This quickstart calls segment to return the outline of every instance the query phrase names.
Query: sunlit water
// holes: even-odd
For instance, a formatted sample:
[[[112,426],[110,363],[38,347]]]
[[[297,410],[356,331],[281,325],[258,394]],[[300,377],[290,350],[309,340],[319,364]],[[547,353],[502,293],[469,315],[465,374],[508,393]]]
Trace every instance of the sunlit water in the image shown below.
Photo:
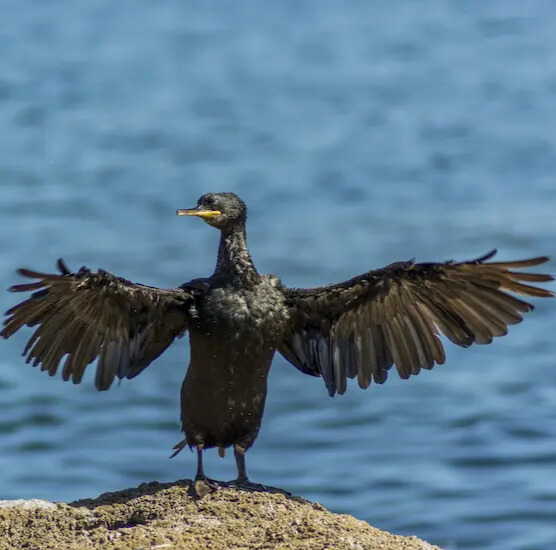
[[[0,287],[16,282],[15,268],[24,265],[47,271],[61,255],[72,266],[100,267],[145,284],[171,286],[213,271],[218,234],[198,220],[175,218],[174,209],[192,205],[203,191],[236,190],[250,206],[249,241],[259,270],[279,274],[287,285],[311,286],[345,279],[370,268],[413,257],[425,260],[474,257],[496,247],[504,259],[556,253],[556,5],[551,2],[357,2],[324,1],[261,3],[135,1],[80,3],[65,1],[22,1],[5,4],[0,27]],[[534,313],[493,345],[462,350],[449,346],[447,364],[406,382],[396,377],[364,392],[352,386],[345,395],[330,400],[321,381],[304,376],[278,356],[270,376],[268,405],[260,437],[247,457],[251,478],[286,489],[400,534],[415,534],[447,548],[546,549],[556,546],[556,303],[539,303]],[[188,359],[187,341],[183,338],[138,378],[100,394],[93,389],[92,370],[78,387],[27,367],[19,356],[30,331],[3,342],[0,362],[0,498],[71,500],[154,480],[168,481],[193,475],[195,462],[188,452],[168,461],[172,445],[179,441],[179,389]],[[222,460],[207,452],[207,473],[218,478],[234,477],[233,458]],[[0,299],[2,310],[15,303],[18,297],[5,294]]]

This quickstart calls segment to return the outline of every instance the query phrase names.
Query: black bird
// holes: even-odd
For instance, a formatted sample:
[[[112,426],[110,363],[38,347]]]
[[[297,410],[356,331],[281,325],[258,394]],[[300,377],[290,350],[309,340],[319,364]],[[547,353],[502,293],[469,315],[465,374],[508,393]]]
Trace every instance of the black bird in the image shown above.
[[[269,369],[276,350],[303,373],[322,377],[330,395],[345,393],[347,378],[357,378],[360,388],[385,381],[393,364],[403,379],[446,361],[440,332],[457,345],[486,344],[507,333],[507,326],[521,322],[523,313],[533,310],[532,305],[506,292],[536,297],[552,297],[553,293],[530,284],[552,281],[549,275],[513,271],[546,263],[550,259],[544,256],[519,261],[489,262],[495,251],[472,261],[435,263],[398,262],[377,270],[372,270],[341,283],[309,289],[286,288],[276,276],[258,274],[246,245],[246,206],[233,192],[203,195],[195,208],[177,211],[178,215],[197,216],[221,231],[216,269],[210,277],[195,279],[176,288],[162,289],[136,284],[102,270],[92,272],[84,266],[74,274],[58,259],[59,274],[47,274],[21,268],[18,274],[36,281],[10,287],[13,292],[35,291],[30,298],[7,311],[2,336],[7,339],[24,325],[37,328],[23,351],[27,361],[54,376],[63,360],[62,379],[80,383],[86,367],[97,359],[96,388],[106,391],[115,378],[135,378],[177,338],[189,332],[192,358],[181,391],[181,419],[185,439],[175,447],[176,453],[186,446],[197,449],[197,480],[212,483],[203,473],[202,450],[217,446],[222,457],[226,448],[233,445],[238,471],[236,486],[262,488],[248,480],[244,456],[257,437],[264,409]]]

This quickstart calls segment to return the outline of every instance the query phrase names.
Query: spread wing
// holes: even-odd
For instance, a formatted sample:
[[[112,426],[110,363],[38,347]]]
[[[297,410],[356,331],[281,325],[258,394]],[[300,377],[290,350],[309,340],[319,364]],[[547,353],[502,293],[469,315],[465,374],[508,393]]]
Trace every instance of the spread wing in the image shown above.
[[[102,270],[95,273],[84,267],[72,274],[61,259],[57,261],[60,274],[47,274],[24,269],[17,270],[19,274],[37,281],[10,287],[13,292],[35,291],[30,298],[7,311],[1,336],[8,338],[25,325],[36,328],[23,352],[27,361],[54,376],[63,358],[62,378],[79,384],[87,366],[99,357],[95,383],[99,390],[107,390],[115,378],[132,378],[141,372],[171,344],[175,337],[183,335],[187,329],[188,309],[193,299],[185,289],[160,289],[136,284]]]
[[[439,334],[439,330],[457,345],[467,347],[474,343],[489,344],[494,337],[506,335],[508,325],[520,323],[523,313],[533,310],[532,305],[507,292],[536,297],[552,297],[553,293],[526,283],[542,283],[554,279],[548,275],[513,271],[542,264],[550,259],[546,257],[506,262],[486,262],[494,255],[494,251],[478,259],[465,262],[426,263],[402,262],[392,264],[382,269],[371,271],[342,283],[313,289],[286,289],[286,302],[291,312],[291,324],[279,350],[285,358],[304,373],[323,377],[330,395],[346,392],[346,377],[357,378],[360,387],[367,388],[372,380],[380,384],[386,381],[388,370],[394,363],[401,378],[407,378],[446,360]]]

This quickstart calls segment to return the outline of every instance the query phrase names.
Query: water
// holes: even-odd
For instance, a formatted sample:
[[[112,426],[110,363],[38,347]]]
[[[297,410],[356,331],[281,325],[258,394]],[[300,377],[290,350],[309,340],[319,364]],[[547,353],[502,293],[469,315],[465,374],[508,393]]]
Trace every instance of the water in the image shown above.
[[[0,265],[0,288],[16,282],[15,268],[22,265],[48,270],[60,255],[74,268],[86,263],[147,284],[170,286],[213,271],[218,234],[198,220],[176,219],[174,209],[192,205],[203,191],[236,190],[250,206],[249,240],[259,270],[279,274],[287,285],[308,286],[345,279],[370,268],[413,256],[423,260],[474,257],[496,246],[504,259],[556,253],[556,6],[547,0],[526,2],[401,1],[397,3],[320,1],[270,3],[101,1],[85,5],[65,0],[6,3],[0,29]],[[450,549],[544,549],[556,546],[556,432],[555,303],[538,303],[537,309],[507,337],[489,346],[463,350],[448,346],[448,364],[404,382],[393,374],[387,384],[364,392],[352,386],[344,397],[329,398],[321,381],[305,377],[277,356],[271,375],[268,405],[261,434],[247,458],[252,479],[284,488],[397,533],[414,534]],[[179,441],[178,389],[187,363],[188,345],[183,338],[140,377],[102,394],[93,389],[92,372],[76,387],[26,366],[19,356],[30,331],[3,342],[0,363],[0,498],[77,499],[154,480],[168,481],[193,475],[195,457],[187,453],[168,461],[172,445]],[[233,458],[220,459],[211,452],[205,467],[217,479],[234,476]],[[6,293],[0,299],[2,310],[18,299]]]

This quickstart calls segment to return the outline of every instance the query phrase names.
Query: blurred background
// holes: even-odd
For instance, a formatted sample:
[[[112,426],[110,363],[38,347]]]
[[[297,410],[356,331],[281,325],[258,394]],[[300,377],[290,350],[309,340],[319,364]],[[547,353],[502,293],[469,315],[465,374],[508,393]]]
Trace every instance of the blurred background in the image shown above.
[[[175,218],[174,209],[191,206],[207,191],[235,191],[249,204],[249,243],[259,271],[279,274],[287,285],[311,286],[338,281],[397,260],[468,259],[498,247],[501,260],[556,253],[556,4],[548,0],[478,2],[401,0],[397,2],[320,0],[281,3],[122,0],[89,2],[21,0],[4,4],[0,37],[0,288],[14,284],[19,265],[48,271],[60,255],[75,269],[85,263],[146,284],[168,287],[213,272],[219,233],[198,220]],[[388,382],[364,392],[352,384],[346,395],[330,399],[321,380],[304,376],[277,355],[271,374],[267,411],[259,439],[246,460],[252,479],[285,489],[399,534],[414,534],[449,549],[544,549],[556,546],[556,304],[543,302],[523,323],[492,345],[464,350],[448,345],[448,364],[404,382],[393,371]],[[30,330],[0,344],[0,498],[42,498],[68,501],[155,480],[170,481],[194,475],[195,459],[188,451],[169,461],[172,446],[180,440],[179,389],[188,360],[188,341],[183,338],[138,378],[99,394],[93,389],[93,368],[78,387],[26,366],[20,356]],[[225,480],[236,475],[232,456],[222,460],[210,451],[205,467],[210,476]],[[1,293],[0,306],[4,311],[20,297]]]

